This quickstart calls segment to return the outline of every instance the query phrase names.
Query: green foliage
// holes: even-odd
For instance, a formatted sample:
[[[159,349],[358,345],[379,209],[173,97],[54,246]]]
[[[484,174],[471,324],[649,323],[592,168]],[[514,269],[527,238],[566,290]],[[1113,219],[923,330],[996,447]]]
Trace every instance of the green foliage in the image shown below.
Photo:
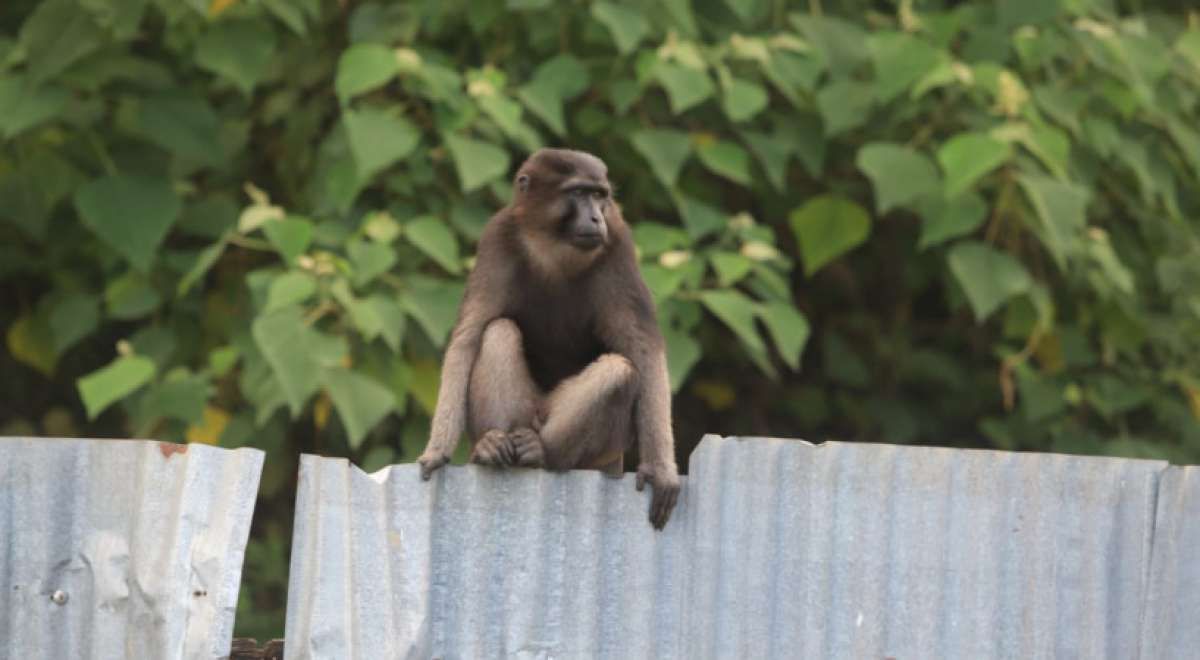
[[[824,3],[781,2],[605,2],[411,3],[298,0],[45,0],[0,8],[0,316],[4,428],[98,436],[140,436],[259,447],[269,452],[261,505],[269,522],[256,527],[243,605],[254,612],[281,608],[286,522],[298,452],[341,454],[372,466],[413,459],[422,447],[437,394],[438,368],[483,224],[509,197],[513,167],[539,145],[564,145],[593,151],[606,159],[666,336],[681,460],[705,431],[1200,459],[1200,28],[1170,13],[1118,14],[1112,2]],[[266,638],[282,632],[274,616],[239,615],[244,631]]]

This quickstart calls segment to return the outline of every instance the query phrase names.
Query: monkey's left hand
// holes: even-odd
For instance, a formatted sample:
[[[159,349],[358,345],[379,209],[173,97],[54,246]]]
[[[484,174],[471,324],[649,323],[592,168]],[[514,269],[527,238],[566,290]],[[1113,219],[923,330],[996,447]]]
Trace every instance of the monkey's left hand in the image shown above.
[[[640,493],[648,481],[651,485],[653,493],[649,513],[649,519],[654,528],[660,530],[664,528],[676,504],[680,487],[680,480],[675,466],[661,463],[642,463],[638,468],[636,482],[636,488]]]

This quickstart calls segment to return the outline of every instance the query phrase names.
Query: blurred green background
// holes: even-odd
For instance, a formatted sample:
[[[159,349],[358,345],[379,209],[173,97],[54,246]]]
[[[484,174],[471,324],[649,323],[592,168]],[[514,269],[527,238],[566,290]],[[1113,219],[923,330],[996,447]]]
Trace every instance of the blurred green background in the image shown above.
[[[1100,0],[900,1],[667,0],[660,2],[257,0],[8,0],[0,15],[0,434],[151,438],[263,448],[268,455],[246,566],[237,634],[281,637],[297,457],[302,451],[349,457],[369,470],[413,459],[423,447],[437,391],[439,362],[482,225],[508,198],[515,165],[538,146],[571,146],[607,160],[669,343],[680,464],[705,432],[1200,460],[1200,14],[1185,3]]]

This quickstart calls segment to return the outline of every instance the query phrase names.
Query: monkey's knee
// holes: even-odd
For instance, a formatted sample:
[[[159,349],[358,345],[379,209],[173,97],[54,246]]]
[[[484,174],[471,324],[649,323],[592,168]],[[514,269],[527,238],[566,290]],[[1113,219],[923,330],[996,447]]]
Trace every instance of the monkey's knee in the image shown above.
[[[489,354],[498,353],[505,355],[512,355],[514,350],[519,352],[522,348],[522,334],[516,323],[508,318],[499,318],[490,322],[483,331],[481,351]]]
[[[631,395],[637,390],[639,375],[637,369],[629,359],[621,355],[613,353],[608,353],[597,358],[595,365],[601,372],[605,388],[610,395],[622,397]]]

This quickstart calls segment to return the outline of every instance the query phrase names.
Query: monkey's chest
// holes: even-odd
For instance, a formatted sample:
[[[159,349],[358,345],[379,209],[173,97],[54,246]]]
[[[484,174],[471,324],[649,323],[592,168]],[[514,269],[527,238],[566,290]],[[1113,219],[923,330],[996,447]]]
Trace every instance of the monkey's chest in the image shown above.
[[[561,306],[558,310],[549,308],[520,310],[515,319],[522,332],[525,356],[533,378],[542,389],[547,392],[564,379],[579,372],[604,352],[604,347],[594,332],[591,320],[579,314],[572,314],[570,309]]]

